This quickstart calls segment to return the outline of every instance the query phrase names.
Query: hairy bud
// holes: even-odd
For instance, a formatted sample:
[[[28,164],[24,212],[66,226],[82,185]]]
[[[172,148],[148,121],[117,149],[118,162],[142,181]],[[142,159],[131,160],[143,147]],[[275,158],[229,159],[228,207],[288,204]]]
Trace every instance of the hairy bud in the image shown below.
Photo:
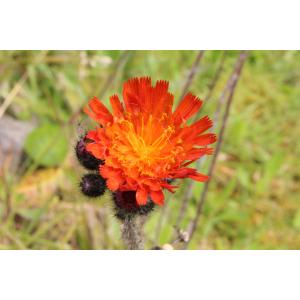
[[[91,197],[95,197],[103,195],[105,191],[106,187],[106,182],[104,178],[97,174],[87,174],[82,177],[82,179],[80,183],[81,190],[84,195]]]
[[[104,163],[104,161],[99,159],[98,159],[86,150],[86,145],[84,137],[77,142],[75,149],[78,160],[82,166],[89,170],[96,170],[100,167],[98,166]]]
[[[121,220],[125,220],[126,218],[130,218],[136,215],[146,215],[151,212],[154,208],[154,203],[149,198],[147,204],[142,206],[141,206],[137,204],[136,199],[136,192],[134,191],[118,191],[113,194],[113,199],[115,206],[116,217]]]

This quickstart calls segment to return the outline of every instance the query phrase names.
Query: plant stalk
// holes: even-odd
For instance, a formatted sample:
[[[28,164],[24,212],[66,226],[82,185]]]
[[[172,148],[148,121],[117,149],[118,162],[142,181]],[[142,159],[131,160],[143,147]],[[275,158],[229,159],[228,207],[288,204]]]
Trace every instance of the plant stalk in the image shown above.
[[[142,222],[138,222],[140,221],[137,217],[127,216],[123,221],[121,225],[121,230],[122,238],[128,250],[143,250],[144,248],[144,244],[142,228],[143,226]]]

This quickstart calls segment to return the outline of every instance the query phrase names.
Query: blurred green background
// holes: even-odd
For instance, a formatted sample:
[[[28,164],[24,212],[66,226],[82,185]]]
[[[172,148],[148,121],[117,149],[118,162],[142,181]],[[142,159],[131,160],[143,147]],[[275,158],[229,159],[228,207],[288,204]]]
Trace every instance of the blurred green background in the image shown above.
[[[0,51],[0,249],[123,249],[118,222],[114,219],[109,191],[101,198],[92,201],[79,193],[80,176],[85,172],[76,161],[74,154],[74,146],[80,135],[95,125],[84,116],[82,108],[92,96],[96,95],[107,103],[108,97],[115,93],[121,94],[123,82],[129,78],[139,76],[151,76],[153,81],[161,79],[170,81],[170,90],[178,101],[197,55],[197,51]],[[247,60],[235,93],[222,147],[197,231],[189,245],[189,249],[300,249],[300,194],[300,51],[251,51]],[[222,114],[224,104],[219,104],[219,98],[239,54],[237,51],[205,51],[189,90],[201,98],[207,98],[217,69],[223,59],[222,73],[200,115],[214,117],[217,110]],[[145,230],[148,249],[156,245],[170,244],[174,238],[174,229],[182,201],[189,189],[190,181],[184,180],[175,194],[167,196],[167,205],[163,208],[157,208],[146,223]],[[197,182],[189,194],[187,210],[179,228],[186,231],[194,215],[203,185]],[[206,173],[211,157],[201,163],[200,171]],[[221,123],[217,122],[214,132],[218,132]],[[172,247],[180,249],[180,244]]]

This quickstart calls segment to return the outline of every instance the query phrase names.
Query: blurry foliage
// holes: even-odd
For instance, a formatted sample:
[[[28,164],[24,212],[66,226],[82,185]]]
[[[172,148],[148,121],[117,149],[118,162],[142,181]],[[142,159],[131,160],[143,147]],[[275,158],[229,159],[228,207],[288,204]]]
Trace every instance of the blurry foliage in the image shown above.
[[[29,157],[33,160],[39,165],[44,166],[54,166],[59,165],[63,161],[67,154],[68,148],[68,143],[63,134],[60,126],[53,124],[44,124],[31,132],[27,137],[25,144],[25,150]]]
[[[16,175],[7,172],[0,180],[0,216],[3,221],[0,227],[0,249],[123,249],[120,238],[119,225],[112,214],[109,191],[100,199],[93,201],[86,199],[79,193],[78,184],[80,176],[84,172],[75,160],[73,148],[77,138],[89,127],[94,126],[80,111],[90,97],[104,93],[103,100],[108,104],[108,96],[116,92],[120,94],[123,82],[133,76],[151,76],[153,81],[162,79],[170,81],[170,89],[177,101],[196,55],[197,51],[130,51],[126,61],[119,68],[108,89],[104,90],[107,79],[114,70],[116,62],[122,53],[121,51],[0,51],[0,99],[5,98],[21,77],[27,73],[27,80],[5,113],[15,118],[31,122],[37,128],[29,134],[24,147],[27,154]],[[300,142],[300,51],[252,51],[244,69],[236,91],[222,149],[198,229],[189,248],[196,249],[300,249]],[[165,209],[157,208],[146,224],[146,231],[149,249],[158,240],[159,244],[169,243],[174,234],[173,226],[178,215],[182,198],[190,181],[184,180],[175,195],[167,195],[169,204]],[[223,51],[206,51],[190,90],[201,98],[206,97]],[[238,53],[228,50],[223,71],[210,100],[206,104],[201,114],[213,117],[218,105],[218,100]],[[196,183],[181,228],[186,229],[195,212],[195,207],[203,187],[202,183]],[[201,171],[206,172],[210,158],[201,163]],[[158,220],[162,221],[160,236],[156,237]],[[220,127],[218,122],[215,131]]]

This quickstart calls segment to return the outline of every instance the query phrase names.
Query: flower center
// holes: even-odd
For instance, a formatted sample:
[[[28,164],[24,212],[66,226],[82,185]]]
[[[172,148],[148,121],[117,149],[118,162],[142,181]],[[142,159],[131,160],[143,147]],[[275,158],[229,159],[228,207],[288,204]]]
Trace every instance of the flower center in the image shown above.
[[[164,123],[165,117],[163,116],[155,121],[151,114],[147,120],[144,120],[143,116],[120,121],[118,124],[119,131],[114,129],[114,134],[113,143],[109,154],[114,156],[122,166],[123,170],[128,170],[132,175],[132,171],[135,170],[138,176],[143,175],[153,177],[163,177],[164,175],[176,161],[176,156],[183,150],[182,147],[178,147],[172,138],[175,131],[173,125],[171,124]]]

